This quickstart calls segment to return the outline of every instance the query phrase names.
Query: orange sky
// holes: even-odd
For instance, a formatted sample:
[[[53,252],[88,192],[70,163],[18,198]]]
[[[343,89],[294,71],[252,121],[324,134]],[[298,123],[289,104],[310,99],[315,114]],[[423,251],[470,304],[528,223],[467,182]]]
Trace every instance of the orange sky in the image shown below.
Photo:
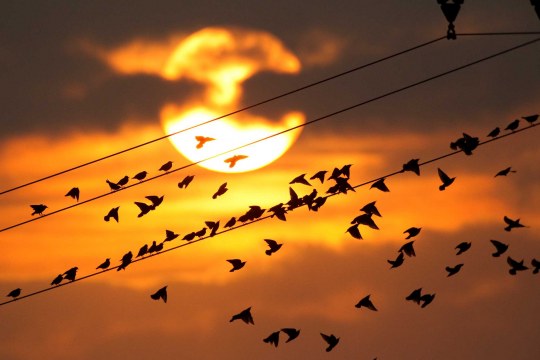
[[[470,157],[460,154],[423,167],[419,177],[410,172],[387,178],[388,194],[365,186],[345,195],[331,196],[317,213],[301,208],[288,213],[286,222],[271,218],[131,265],[123,272],[113,271],[1,307],[0,359],[88,359],[116,357],[142,359],[157,357],[199,359],[351,358],[372,359],[531,359],[539,356],[536,302],[540,299],[539,276],[529,271],[509,276],[506,255],[522,260],[540,259],[538,240],[540,192],[534,181],[538,176],[537,127],[479,148]],[[294,177],[351,164],[350,184],[356,185],[399,170],[409,159],[428,160],[451,151],[448,145],[465,131],[482,139],[495,126],[504,127],[515,118],[539,112],[534,86],[517,80],[538,78],[538,51],[533,49],[498,60],[457,77],[389,98],[287,134],[258,149],[242,149],[255,164],[263,154],[274,162],[253,171],[226,174],[193,165],[167,140],[1,196],[2,228],[31,218],[30,204],[45,203],[50,213],[76,202],[63,194],[76,185],[81,189],[81,201],[109,192],[105,179],[116,181],[145,169],[153,177],[167,160],[186,169],[1,233],[0,288],[5,294],[19,286],[25,294],[46,288],[55,276],[77,265],[79,277],[90,274],[107,257],[116,266],[124,253],[165,238],[165,228],[183,235],[205,227],[204,221],[226,221],[247,211],[251,204],[267,208],[289,199],[289,185],[302,197],[315,188],[322,196],[333,182],[288,185]],[[407,47],[397,42],[396,28],[389,25],[387,35],[362,34],[364,52],[354,49],[353,35],[341,35],[353,26],[341,18],[347,9],[330,13],[316,4],[309,14],[329,17],[326,28],[314,20],[298,20],[298,35],[283,35],[285,26],[257,26],[241,20],[218,26],[209,20],[196,26],[163,26],[158,33],[117,29],[117,38],[81,30],[64,39],[65,52],[92,64],[95,77],[56,83],[53,94],[72,105],[63,105],[77,116],[69,125],[49,119],[54,132],[41,127],[40,118],[16,131],[6,124],[0,151],[2,190],[164,135],[173,116],[183,117],[194,107],[219,115],[376,58]],[[231,125],[261,128],[264,136],[350,105],[509,45],[510,40],[460,40],[437,45],[415,58],[405,57],[366,73],[257,108],[227,120]],[[211,133],[223,119],[186,133],[178,146],[202,158],[252,140],[230,129]],[[362,206],[375,200],[383,218],[373,217],[381,230],[360,227],[364,240],[353,239],[346,231]],[[424,24],[403,23],[417,44],[446,28],[434,4],[425,14],[439,17]],[[397,269],[388,270],[405,240],[404,230],[412,226],[423,227],[415,242],[416,255]],[[282,327],[301,328],[299,339],[274,348],[261,340]],[[103,107],[101,115],[114,117],[116,107],[124,111],[112,125],[85,107],[100,99],[99,91],[117,98]],[[424,310],[403,298],[419,287],[438,295]],[[164,195],[163,204],[140,219],[135,203],[150,195]],[[462,23],[463,32],[499,29],[468,13]],[[533,10],[529,5],[512,21],[496,17],[502,30],[528,28],[518,20]],[[232,315],[251,306],[255,325],[229,321]],[[438,166],[457,179],[445,192],[439,191]],[[337,347],[327,355],[320,332],[342,337]],[[508,252],[496,260],[490,238],[511,244]],[[504,231],[503,217],[520,218],[527,228]],[[168,284],[168,302],[152,301],[148,295]],[[369,293],[379,312],[353,307]],[[284,243],[279,252],[267,257],[265,238]],[[103,215],[120,205],[120,222],[104,222]],[[470,251],[456,257],[455,245],[463,241],[473,242]],[[243,269],[230,274],[232,257],[248,261]],[[197,153],[195,135],[215,136]],[[460,273],[447,279],[445,267],[465,263]],[[53,23],[43,22],[42,42],[52,36]],[[186,190],[176,186],[187,174],[196,176]],[[230,190],[215,200],[211,197],[224,181]],[[494,178],[496,172],[510,166],[518,172]],[[151,88],[167,94],[153,105]],[[385,10],[373,5],[371,17],[381,17]],[[506,87],[492,78],[495,71],[507,81]],[[35,82],[47,81],[37,73],[29,73]],[[178,239],[164,245],[168,248],[185,243]],[[226,172],[225,156],[215,162]],[[132,14],[146,12],[138,4]],[[124,95],[139,97],[124,103]],[[71,67],[83,66],[70,58]]]

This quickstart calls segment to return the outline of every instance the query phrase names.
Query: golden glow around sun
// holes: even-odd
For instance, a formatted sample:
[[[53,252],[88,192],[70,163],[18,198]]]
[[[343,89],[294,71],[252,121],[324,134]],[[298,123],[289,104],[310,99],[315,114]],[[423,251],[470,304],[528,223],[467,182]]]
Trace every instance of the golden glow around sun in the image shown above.
[[[287,129],[304,123],[304,115],[295,111],[285,114],[279,123],[270,122],[262,118],[246,115],[241,118],[245,121],[239,121],[228,119],[222,119],[173,136],[170,139],[179,152],[194,163],[274,134]],[[276,160],[286,152],[294,142],[300,133],[300,129],[296,129],[286,133],[231,152],[200,163],[199,165],[208,169],[221,172],[244,172],[254,170],[265,166]],[[163,111],[162,116],[168,119],[165,123],[165,130],[167,134],[183,130],[215,118],[220,115],[203,108],[193,108],[187,111],[179,113],[171,107]],[[224,160],[236,155],[248,156],[240,160],[232,168]],[[216,140],[207,141],[202,147],[197,148],[198,142],[196,136],[210,137]]]

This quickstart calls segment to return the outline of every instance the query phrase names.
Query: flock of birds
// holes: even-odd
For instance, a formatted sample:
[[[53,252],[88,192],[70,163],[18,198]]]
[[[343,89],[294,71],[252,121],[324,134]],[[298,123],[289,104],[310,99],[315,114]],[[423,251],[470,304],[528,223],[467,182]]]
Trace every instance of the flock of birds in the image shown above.
[[[333,170],[329,176],[326,170],[319,171],[306,179],[307,174],[302,174],[293,179],[289,184],[301,184],[312,187],[311,181],[317,180],[322,184],[329,181],[334,181],[323,196],[319,195],[315,187],[308,195],[300,196],[289,186],[290,199],[285,203],[280,203],[266,209],[253,205],[242,215],[230,218],[222,228],[232,228],[239,222],[243,223],[255,221],[265,215],[286,221],[286,214],[295,209],[306,205],[310,211],[318,211],[329,196],[356,190],[349,184],[351,164]],[[352,219],[350,227],[346,230],[353,238],[362,239],[360,226],[366,226],[372,229],[380,230],[372,217],[382,217],[374,201],[367,204],[360,209],[361,214]],[[414,240],[410,240],[420,234],[422,227],[410,227],[404,231],[407,242],[398,249],[396,258],[387,260],[392,270],[403,265],[406,257],[415,257]],[[154,240],[151,245],[145,244],[140,247],[135,258],[141,258],[162,251],[165,243],[178,239],[180,235],[170,230],[165,230],[165,239],[158,243]],[[215,221],[205,221],[205,227],[188,233],[180,239],[188,241],[216,235],[220,227],[220,220]],[[464,133],[462,137],[451,143],[450,147],[470,155],[480,143],[478,138]],[[295,340],[299,335],[301,330],[294,328],[283,328],[270,334],[263,341],[277,347],[280,334],[284,333],[287,337],[286,343]],[[424,308],[434,301],[436,293],[424,293],[420,287],[404,298]],[[151,203],[133,202],[140,209],[139,218],[154,210],[163,202],[164,196],[151,195],[146,197]],[[64,281],[76,281],[78,267],[72,267],[51,280],[50,286],[58,286]],[[230,322],[240,320],[247,324],[255,325],[250,306],[231,317]],[[522,260],[518,261],[508,256],[509,274],[513,275],[529,269]],[[457,177],[451,177],[438,167],[438,175],[441,182],[438,190],[443,191],[453,184]],[[401,172],[412,172],[420,176],[420,159],[412,159],[403,165]],[[326,349],[327,353],[339,344],[340,338],[332,334],[319,333],[327,345]],[[497,240],[490,240],[494,248],[493,257],[500,257],[508,251],[509,245]],[[354,306],[359,309],[365,308],[371,311],[379,311],[368,294]],[[505,230],[509,232],[513,229],[526,227],[519,220],[504,216]],[[269,256],[280,250],[283,244],[271,239],[264,239],[268,248],[264,253]],[[117,271],[124,270],[134,261],[134,254],[129,250],[120,260]],[[129,182],[130,178],[126,175],[117,182],[106,181],[112,191],[118,191]],[[150,295],[151,299],[167,302],[167,285]],[[246,263],[245,259],[226,259],[232,267],[229,271],[234,272],[242,269]],[[386,192],[390,191],[383,177],[372,183],[370,188]],[[461,242],[455,247],[457,256],[469,250],[472,246],[471,242]],[[448,277],[457,275],[464,265],[461,263],[446,267]],[[119,207],[115,207],[104,216],[105,221],[112,219],[119,221]],[[31,205],[33,211],[32,215],[41,215],[47,208],[45,204]],[[177,184],[180,189],[185,189],[194,179],[194,175],[189,175]],[[216,139],[200,136],[196,136],[197,148],[201,148],[207,142]],[[213,199],[222,196],[228,189],[225,181],[212,196]],[[520,119],[515,119],[504,130],[513,132],[519,128]],[[111,259],[107,258],[95,270],[107,271],[111,265]],[[80,194],[79,188],[74,187],[66,195],[78,201]],[[247,156],[236,155],[225,160],[232,168],[236,162]],[[530,262],[535,275],[540,271],[540,261],[534,258]],[[505,176],[516,172],[509,167],[496,173],[494,177]],[[149,173],[143,170],[131,178],[142,182]],[[10,291],[7,296],[15,299],[22,294],[21,287]],[[540,115],[521,117],[532,126]],[[170,161],[160,166],[159,171],[168,172],[173,167]],[[491,139],[500,135],[501,129],[497,127],[488,134]]]

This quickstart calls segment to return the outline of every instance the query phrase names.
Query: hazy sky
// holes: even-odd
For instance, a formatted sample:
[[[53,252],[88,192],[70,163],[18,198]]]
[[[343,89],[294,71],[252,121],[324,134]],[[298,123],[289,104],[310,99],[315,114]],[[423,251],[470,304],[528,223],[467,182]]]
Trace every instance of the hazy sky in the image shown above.
[[[0,359],[188,358],[193,359],[538,359],[540,276],[530,270],[510,276],[506,256],[529,263],[540,258],[540,210],[537,127],[477,148],[472,157],[461,154],[421,167],[421,177],[409,172],[386,179],[390,192],[384,193],[366,186],[329,199],[317,213],[301,208],[288,213],[286,223],[273,217],[128,266],[125,271],[112,271],[0,307]],[[244,107],[445,35],[447,23],[436,2],[372,1],[322,1],[222,2],[206,1],[61,1],[5,2],[0,13],[0,127],[0,191],[164,135],[173,120],[197,113],[204,120]],[[20,287],[23,295],[49,287],[53,278],[77,265],[79,278],[89,274],[108,257],[114,267],[128,250],[136,253],[142,245],[165,240],[165,228],[184,235],[202,228],[207,220],[224,222],[256,205],[266,208],[289,200],[290,185],[301,197],[315,189],[323,195],[333,182],[288,185],[297,176],[351,164],[350,184],[357,185],[397,171],[411,158],[426,161],[451,151],[449,144],[465,132],[484,140],[493,127],[506,127],[513,119],[540,113],[538,43],[289,133],[259,148],[238,150],[255,164],[267,156],[278,160],[253,172],[223,173],[192,165],[168,139],[26,188],[0,195],[1,229],[32,218],[30,204],[48,204],[45,214],[76,203],[65,195],[75,185],[81,189],[81,201],[109,192],[105,179],[115,181],[145,170],[153,177],[167,160],[183,170],[1,233],[0,294]],[[458,40],[443,40],[418,50],[236,115],[230,123],[217,121],[187,133],[179,140],[181,151],[203,158],[246,142],[252,129],[258,138],[330,114],[537,37],[533,35],[495,36],[462,36],[458,33],[540,31],[540,22],[529,1],[466,1],[456,21]],[[359,226],[364,239],[359,241],[346,232],[362,206],[375,200],[383,217],[373,217],[380,230]],[[387,260],[394,260],[406,237],[403,231],[413,226],[423,228],[415,240],[416,257],[405,257],[404,265],[392,270]],[[301,329],[300,337],[287,344],[283,333],[277,349],[261,340],[286,326]],[[150,195],[164,196],[163,204],[139,219],[136,205]],[[404,298],[418,288],[437,297],[423,309]],[[255,325],[229,321],[233,315],[251,306]],[[438,167],[457,179],[446,191],[439,191]],[[328,354],[320,333],[335,334],[341,342]],[[505,231],[503,217],[518,218],[528,227]],[[265,238],[284,243],[279,252],[267,257]],[[167,284],[169,302],[155,301],[148,296]],[[493,238],[510,245],[500,258],[493,257]],[[369,293],[378,312],[354,306]],[[120,222],[102,220],[110,209],[120,206]],[[248,261],[243,269],[231,273],[228,258]],[[448,278],[444,267],[464,263],[460,273]],[[195,135],[216,137],[196,151]],[[472,242],[471,249],[457,257],[455,246],[462,242]],[[187,174],[196,176],[187,189],[179,189],[177,185]],[[212,196],[225,181],[230,190],[214,200]],[[502,178],[493,175],[510,165],[516,172]],[[185,243],[178,239],[165,243],[165,249]],[[242,132],[233,133],[222,124],[241,127]],[[215,166],[226,168],[220,157]]]

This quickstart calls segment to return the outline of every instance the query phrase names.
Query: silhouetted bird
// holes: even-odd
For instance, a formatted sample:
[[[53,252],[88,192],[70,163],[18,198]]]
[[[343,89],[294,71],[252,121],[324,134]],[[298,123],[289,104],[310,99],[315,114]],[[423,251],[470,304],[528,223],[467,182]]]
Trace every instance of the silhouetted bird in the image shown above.
[[[422,228],[412,227],[409,228],[403,232],[404,234],[406,233],[409,235],[405,238],[408,239],[409,239],[416,236],[420,233]]]
[[[137,256],[135,257],[141,257],[147,254],[148,252],[148,246],[149,245],[145,244],[139,249]]]
[[[524,116],[521,118],[525,120],[531,125],[533,125],[534,122],[538,120],[539,116],[539,114],[535,114],[535,115]]]
[[[125,186],[129,181],[129,177],[127,175],[123,177],[116,183],[116,184],[121,187]]]
[[[336,168],[334,168],[331,174],[328,178],[328,180],[337,180],[342,174],[340,169]]]
[[[513,132],[514,131],[519,127],[519,124],[520,120],[518,119],[516,119],[509,124],[507,126],[505,129],[505,130],[509,130]]]
[[[439,190],[442,191],[443,191],[454,182],[455,178],[456,177],[451,178],[443,171],[439,168],[438,169],[438,173],[439,177],[442,182],[442,185],[439,186]]]
[[[78,267],[73,267],[69,269],[62,275],[64,275],[64,279],[71,281],[74,281],[76,277],[76,274],[78,270]]]
[[[229,168],[233,168],[239,160],[245,159],[249,156],[243,155],[235,155],[231,157],[224,160],[224,162],[229,164]]]
[[[225,260],[230,263],[233,267],[229,272],[233,272],[238,270],[244,267],[246,263],[246,261],[243,261],[239,259],[227,259],[229,260]]]
[[[512,275],[516,275],[518,271],[523,271],[528,270],[528,266],[527,268],[524,264],[524,260],[519,261],[519,262],[513,259],[509,256],[508,255],[507,262],[511,268],[509,269],[509,273]]]
[[[458,273],[464,264],[458,264],[453,267],[448,266],[445,268],[448,273],[447,277],[453,276],[454,275]]]
[[[195,232],[193,232],[186,234],[183,238],[183,240],[190,241],[191,241],[196,237]]]
[[[497,127],[491,131],[487,136],[488,137],[494,138],[498,136],[500,133],[500,129],[501,128]]]
[[[352,191],[355,192],[355,189],[349,184],[348,179],[349,178],[344,178],[340,177],[335,179],[336,184],[332,186],[328,189],[326,193],[333,194],[338,193],[342,193],[347,194],[348,191]]]
[[[457,255],[459,255],[468,250],[469,250],[472,244],[471,242],[461,242],[454,248],[458,250],[456,254]]]
[[[323,170],[319,171],[312,176],[311,176],[309,180],[319,179],[318,180],[322,183],[320,184],[324,183],[325,178],[325,174],[328,172],[326,170]]]
[[[510,173],[516,173],[516,171],[515,170],[511,170],[511,167],[509,167],[507,168],[502,170],[497,173],[494,177],[501,176],[506,176]]]
[[[521,224],[519,218],[515,220],[511,219],[506,216],[505,215],[503,219],[507,226],[503,229],[506,231],[510,231],[514,228],[526,227],[524,226],[526,225]]]
[[[268,244],[269,248],[270,249],[265,250],[265,254],[269,256],[276,252],[281,248],[283,244],[282,243],[278,243],[274,240],[270,239],[264,239],[264,241]]]
[[[376,201],[373,201],[363,206],[360,210],[366,213],[382,217],[382,216],[376,206]]]
[[[421,308],[424,308],[431,303],[434,299],[436,294],[425,294],[420,297],[420,301],[424,303],[421,304]]]
[[[148,254],[151,254],[158,251],[158,246],[156,242],[157,241],[153,241],[151,245],[148,249]]]
[[[139,218],[149,213],[152,209],[151,205],[141,202],[134,202],[135,205],[140,209],[140,213],[138,215]]]
[[[218,220],[217,222],[211,221],[205,221],[205,223],[210,231],[209,237],[212,237],[217,233],[217,229],[218,231],[220,225],[220,221]]]
[[[187,175],[182,181],[178,183],[178,187],[181,188],[187,188],[190,183],[191,183],[195,176],[193,175]]]
[[[395,260],[387,260],[387,262],[391,265],[391,269],[394,268],[396,268],[402,265],[404,261],[404,256],[403,252],[399,252],[399,253]]]
[[[233,227],[236,223],[236,219],[237,218],[233,217],[224,225],[224,228],[228,228]]]
[[[213,194],[212,199],[216,199],[217,197],[222,195],[226,192],[228,191],[227,184],[227,182],[226,182],[222,184],[216,192],[216,193]]]
[[[412,291],[405,299],[408,301],[412,301],[418,304],[420,304],[422,294],[421,296],[421,294],[422,288],[420,288]]]
[[[157,170],[160,171],[168,172],[172,167],[173,162],[171,161],[169,161],[165,163]]]
[[[38,204],[40,205],[30,205],[30,206],[33,210],[32,214],[31,214],[32,216],[37,214],[38,215],[43,215],[43,212],[48,208],[47,206],[43,204]]]
[[[305,179],[305,175],[307,174],[304,173],[294,178],[289,184],[293,184],[297,183],[302,184],[309,186],[311,186],[311,184]]]
[[[159,206],[163,201],[164,200],[164,196],[149,195],[149,196],[144,197],[152,202],[151,210],[155,210],[155,208]]]
[[[334,335],[333,334],[327,335],[323,333],[320,333],[320,334],[323,339],[328,345],[327,349],[326,347],[326,352],[330,352],[339,342],[340,338],[338,338]]]
[[[195,233],[196,236],[200,238],[204,236],[206,233],[207,228],[205,227],[202,228],[202,229],[196,232]]]
[[[319,196],[320,197],[315,198],[313,202],[310,204],[308,204],[308,205],[309,210],[316,211],[314,212],[318,211],[318,209],[324,205],[327,199],[327,197],[323,197]]]
[[[166,234],[166,238],[165,238],[164,242],[167,241],[171,241],[175,239],[180,235],[178,234],[177,234],[170,230],[165,230]]]
[[[340,173],[348,179],[350,178],[350,169],[352,165],[353,164],[346,164],[348,165],[344,165],[340,170]]]
[[[302,205],[302,202],[295,191],[290,187],[289,186],[289,191],[290,199],[287,203],[288,207],[288,210],[291,210],[296,208]]]
[[[68,196],[74,199],[78,202],[79,200],[80,191],[78,187],[75,187],[70,190],[69,191],[65,196]]]
[[[471,136],[465,133],[463,133],[463,137],[458,139],[454,142],[450,142],[450,147],[454,150],[460,149],[462,151],[467,155],[472,155],[472,151],[478,147],[479,143],[479,139],[480,138]]]
[[[121,189],[121,185],[120,187],[119,185],[115,183],[110,181],[107,178],[106,182],[109,186],[111,191],[116,191]]]
[[[114,207],[116,208],[112,208],[104,218],[104,220],[108,222],[111,219],[109,218],[113,218],[117,222],[119,222],[119,207]]]
[[[407,162],[408,163],[403,164],[403,168],[402,168],[401,172],[410,171],[414,172],[415,174],[419,176],[420,174],[419,159],[412,159]]]
[[[380,230],[372,218],[372,215],[368,213],[364,213],[354,218],[351,222],[351,224],[353,224],[364,225],[376,230]]]
[[[8,297],[12,297],[14,299],[20,296],[22,290],[21,288],[17,288],[11,291],[7,294]]]
[[[162,299],[164,303],[167,303],[167,286],[164,286],[158,290],[153,294],[150,295],[150,296],[153,300],[157,300]]]
[[[378,180],[371,185],[370,188],[375,188],[383,192],[387,192],[391,191],[389,189],[384,182],[385,178],[382,178]]]
[[[52,286],[59,285],[62,281],[64,278],[63,279],[63,274],[60,274],[58,275],[54,278],[50,284]]]
[[[494,257],[499,257],[504,253],[506,252],[509,246],[509,245],[496,240],[490,240],[491,243],[495,246],[496,250],[496,252],[491,254]]]
[[[362,239],[362,237],[358,227],[360,225],[356,224],[349,227],[346,232],[347,232],[352,236],[357,239]]]
[[[357,308],[365,307],[373,311],[377,311],[377,309],[374,305],[370,299],[370,295],[367,295],[358,302],[355,306]]]
[[[534,257],[531,261],[531,265],[534,267],[533,272],[533,274],[538,274],[540,270],[540,261],[539,261],[535,258]]]
[[[285,342],[287,343],[295,339],[299,336],[300,332],[300,330],[299,329],[291,328],[282,328],[281,331],[285,333],[288,337],[288,338]]]
[[[107,258],[106,260],[97,267],[96,266],[96,270],[99,269],[103,269],[103,270],[107,269],[110,265],[110,258]]]
[[[236,320],[242,320],[244,323],[249,324],[254,324],[254,321],[251,312],[251,307],[248,307],[248,308],[244,310],[237,314],[233,315],[231,319],[230,318],[230,322],[232,322]]]
[[[142,171],[133,176],[133,179],[135,179],[139,181],[141,181],[145,179],[148,173],[146,172],[148,171]]]
[[[279,341],[279,337],[280,331],[278,331],[271,333],[269,336],[263,339],[263,342],[273,345],[276,347],[278,346]]]
[[[280,204],[275,205],[267,210],[272,213],[271,217],[276,217],[280,220],[282,221],[286,221],[286,216],[287,211],[284,207],[283,203],[278,203]]]
[[[124,254],[121,260],[121,264],[118,266],[117,271],[124,270],[132,261],[133,255],[131,251],[127,252],[129,253]]]
[[[208,137],[202,136],[195,136],[195,138],[197,141],[198,142],[196,146],[197,149],[201,149],[204,145],[206,142],[215,140],[215,138]]]
[[[399,250],[397,251],[401,252],[410,257],[416,256],[415,251],[413,245],[414,241],[410,241],[401,246]]]

